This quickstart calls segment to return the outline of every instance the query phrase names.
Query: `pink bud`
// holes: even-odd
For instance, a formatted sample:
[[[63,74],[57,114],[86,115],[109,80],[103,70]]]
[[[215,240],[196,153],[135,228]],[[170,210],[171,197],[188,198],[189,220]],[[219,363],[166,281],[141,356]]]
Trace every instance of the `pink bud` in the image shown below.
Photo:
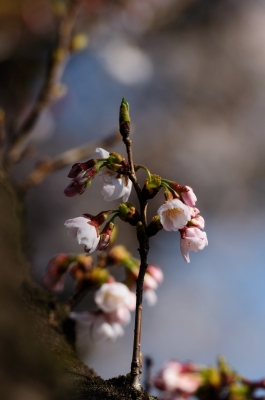
[[[181,196],[184,203],[189,206],[192,207],[194,206],[197,200],[197,198],[195,194],[194,193],[192,188],[188,186],[183,186],[182,190],[181,191]]]
[[[64,193],[67,197],[74,197],[74,196],[82,194],[85,191],[86,187],[85,183],[78,183],[77,180],[73,179],[67,187],[65,188]]]

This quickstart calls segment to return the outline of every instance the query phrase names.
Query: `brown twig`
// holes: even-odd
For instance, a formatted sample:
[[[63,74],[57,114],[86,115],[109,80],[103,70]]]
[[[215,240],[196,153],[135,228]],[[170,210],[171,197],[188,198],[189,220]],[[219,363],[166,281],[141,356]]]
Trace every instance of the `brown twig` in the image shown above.
[[[123,141],[126,147],[128,157],[128,161],[130,169],[129,177],[133,184],[137,194],[140,205],[141,213],[140,211],[141,223],[138,227],[138,231],[137,235],[139,243],[139,251],[141,263],[140,265],[139,274],[136,283],[136,303],[135,322],[134,337],[133,352],[131,366],[131,383],[134,388],[138,390],[141,388],[140,380],[142,371],[141,348],[142,313],[143,286],[145,273],[148,265],[147,262],[147,257],[149,250],[149,238],[146,232],[147,220],[146,212],[147,210],[147,201],[143,198],[141,190],[135,173],[132,154],[132,141],[128,136],[123,135]]]
[[[58,34],[58,42],[55,50],[51,53],[49,61],[45,80],[35,104],[30,113],[12,140],[6,156],[5,167],[8,170],[15,163],[20,160],[21,155],[27,145],[31,131],[37,122],[40,115],[50,104],[56,98],[55,93],[56,85],[58,85],[68,58],[71,38],[76,16],[80,0],[71,0],[69,9],[61,21]]]
[[[95,148],[100,147],[107,147],[111,146],[115,143],[120,139],[118,132],[114,132],[105,138],[99,141],[91,142],[66,151],[56,156],[52,159],[48,159],[38,162],[35,168],[28,176],[25,180],[20,186],[20,189],[24,192],[30,188],[35,186],[39,184],[44,178],[53,172],[75,163],[79,161],[83,158],[88,157],[95,152]]]

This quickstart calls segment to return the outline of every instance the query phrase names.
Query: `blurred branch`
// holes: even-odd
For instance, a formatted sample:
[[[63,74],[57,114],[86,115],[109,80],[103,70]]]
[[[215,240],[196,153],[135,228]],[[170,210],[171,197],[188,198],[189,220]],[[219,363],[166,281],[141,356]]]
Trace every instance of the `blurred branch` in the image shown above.
[[[5,113],[3,109],[0,109],[0,165],[2,168],[3,159],[4,147],[6,138],[5,123]]]
[[[80,2],[80,0],[71,0],[69,9],[62,19],[59,27],[58,38],[58,43],[56,49],[51,53],[48,64],[46,78],[33,108],[13,139],[6,157],[5,164],[6,169],[8,169],[21,158],[21,156],[27,144],[31,132],[43,110],[49,106],[52,100],[56,99],[56,90],[59,86],[59,82],[66,64],[69,55],[70,43],[72,37],[72,33],[76,17]]]
[[[20,186],[21,191],[25,191],[34,186],[38,185],[47,175],[64,167],[73,164],[82,159],[89,156],[95,152],[95,148],[100,147],[108,147],[112,145],[121,139],[118,130],[105,138],[99,141],[91,142],[84,145],[79,146],[66,151],[56,156],[52,159],[48,159],[38,162],[35,169],[30,173],[24,182]]]

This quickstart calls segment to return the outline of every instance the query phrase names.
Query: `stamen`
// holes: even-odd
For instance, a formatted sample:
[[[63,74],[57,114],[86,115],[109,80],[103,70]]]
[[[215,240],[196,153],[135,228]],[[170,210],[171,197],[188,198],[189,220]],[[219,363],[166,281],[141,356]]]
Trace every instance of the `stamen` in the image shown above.
[[[169,218],[174,218],[178,215],[183,213],[183,210],[180,208],[172,208],[174,209],[170,209],[166,210],[166,216]]]

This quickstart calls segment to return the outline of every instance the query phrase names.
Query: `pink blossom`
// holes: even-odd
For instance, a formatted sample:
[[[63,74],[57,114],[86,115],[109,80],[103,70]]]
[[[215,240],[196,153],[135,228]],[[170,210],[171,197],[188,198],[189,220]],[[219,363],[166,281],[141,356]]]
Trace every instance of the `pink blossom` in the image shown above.
[[[184,186],[181,190],[181,197],[184,203],[189,206],[193,207],[195,204],[197,200],[197,198],[195,194],[194,193],[192,188],[188,186]]]
[[[76,238],[79,244],[85,245],[85,251],[89,254],[96,250],[100,239],[98,232],[94,225],[90,224],[91,220],[90,218],[82,216],[67,220],[64,224],[67,228],[68,236],[72,238]]]
[[[189,263],[190,261],[189,255],[189,251],[191,251],[198,252],[198,251],[203,249],[204,247],[208,245],[208,241],[206,233],[197,228],[193,227],[187,227],[183,232],[181,236],[180,245],[181,252],[183,257],[185,261]]]
[[[190,207],[184,204],[181,200],[177,199],[172,200],[167,202],[161,206],[159,208],[157,212],[160,218],[160,221],[164,229],[168,231],[176,231],[183,228],[191,218]]]
[[[182,364],[179,362],[174,360],[170,360],[165,363],[162,369],[159,373],[154,379],[154,385],[159,389],[176,395],[187,394],[192,394],[196,392],[202,382],[201,374],[194,369],[192,364]]]
[[[69,262],[69,259],[67,255],[63,253],[56,255],[50,260],[44,273],[41,280],[43,287],[52,293],[59,293],[63,290],[64,286],[64,275],[67,270]]]
[[[195,217],[191,219],[190,224],[190,225],[198,228],[202,230],[204,229],[205,225],[205,221],[203,217],[199,215],[196,215]]]

